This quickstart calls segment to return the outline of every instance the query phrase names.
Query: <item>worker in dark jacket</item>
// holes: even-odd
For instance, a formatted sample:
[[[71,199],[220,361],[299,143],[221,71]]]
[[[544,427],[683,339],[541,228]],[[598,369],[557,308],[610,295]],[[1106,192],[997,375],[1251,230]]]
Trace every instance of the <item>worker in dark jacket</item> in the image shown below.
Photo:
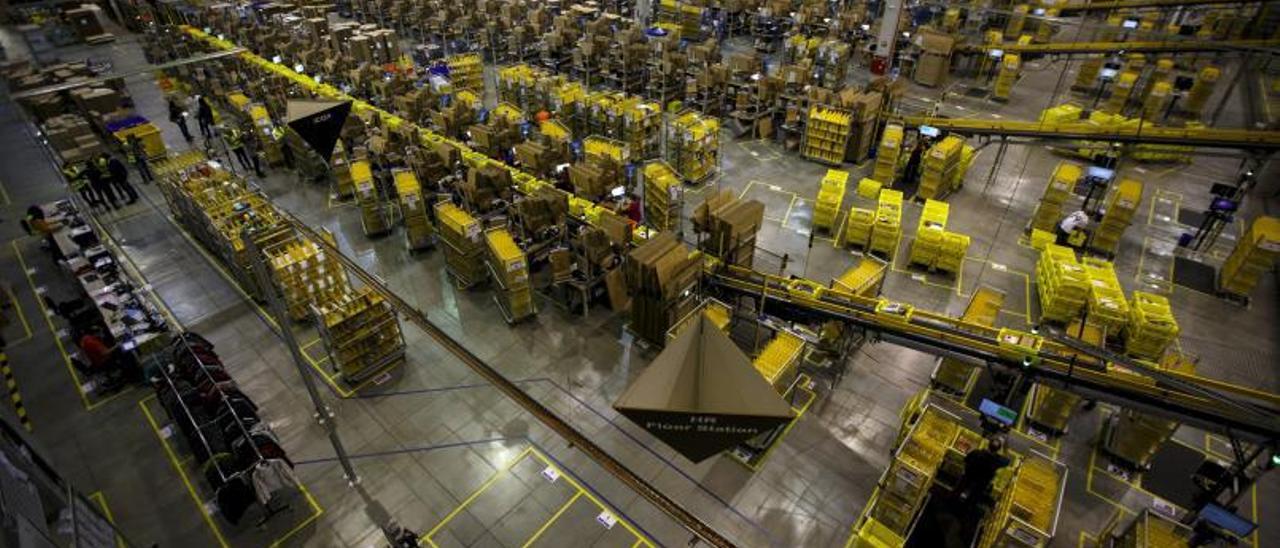
[[[1001,454],[1004,442],[1003,438],[999,436],[993,436],[988,439],[986,448],[973,449],[964,458],[964,471],[955,491],[961,501],[976,504],[990,503],[989,493],[997,472],[1002,468],[1010,464],[1010,460]]]
[[[197,100],[197,119],[201,135],[206,139],[210,138],[213,134],[214,119],[213,110],[210,104],[204,96],[200,96]]]
[[[178,103],[175,99],[171,98],[168,100],[169,120],[178,126],[185,140],[189,143],[193,140],[186,123],[187,112]]]
[[[130,160],[138,171],[144,183],[149,183],[155,180],[150,168],[148,155],[142,142],[136,135],[130,135],[128,139],[128,152]]]
[[[90,185],[85,173],[86,167],[85,163],[80,163],[66,162],[61,168],[62,174],[67,183],[72,190],[78,192],[90,207],[95,207],[101,204],[102,200],[100,196],[96,195],[94,190]]]
[[[84,174],[94,192],[96,193],[100,200],[100,205],[114,209],[119,209],[118,199],[111,185],[107,171],[107,163],[104,157],[100,157],[92,161],[86,162],[86,166]]]
[[[129,174],[128,169],[124,162],[118,158],[113,156],[109,156],[104,153],[103,157],[108,158],[108,172],[111,184],[115,190],[126,196],[128,200],[126,205],[131,205],[138,200],[138,194],[128,180]]]

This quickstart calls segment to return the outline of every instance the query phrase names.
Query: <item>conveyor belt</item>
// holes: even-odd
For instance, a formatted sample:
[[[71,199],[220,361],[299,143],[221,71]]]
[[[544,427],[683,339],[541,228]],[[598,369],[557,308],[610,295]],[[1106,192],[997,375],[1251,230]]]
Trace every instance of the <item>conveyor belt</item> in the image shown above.
[[[842,321],[876,333],[880,339],[928,352],[981,364],[988,363],[1019,371],[1046,383],[1099,400],[1164,416],[1211,431],[1242,435],[1255,441],[1280,440],[1280,396],[1192,375],[1156,371],[1150,366],[1109,355],[1094,347],[1075,347],[1056,340],[1044,340],[1038,351],[1001,343],[1001,335],[1020,333],[970,323],[942,314],[915,309],[907,316],[878,310],[884,301],[816,289],[814,285],[734,267],[708,270],[708,279],[715,288],[735,295],[756,298],[765,295],[765,312],[793,321]],[[1141,375],[1108,372],[1118,366]]]
[[[1121,143],[1147,143],[1212,148],[1222,148],[1267,151],[1280,150],[1280,131],[1267,131],[1240,129],[1208,128],[1181,128],[1146,125],[1135,127],[1104,127],[1084,122],[1057,123],[1049,122],[928,117],[893,117],[889,119],[910,128],[924,125],[967,135],[992,135],[1001,136],[1105,141]]]
[[[1280,40],[1268,39],[1250,39],[1248,40],[1217,40],[1213,41],[1191,40],[1102,42],[1069,42],[1020,44],[1016,43],[988,44],[973,44],[962,46],[959,50],[971,52],[999,50],[1008,53],[1060,54],[1071,55],[1102,53],[1164,53],[1253,50],[1259,51],[1268,50],[1280,47]]]
[[[1124,0],[1113,0],[1115,1],[1091,2],[1084,2],[1077,4],[1061,6],[1058,11],[1062,15],[1122,9],[1159,8],[1190,6],[1225,5],[1237,4],[1242,6],[1246,5],[1269,2],[1274,0]]]

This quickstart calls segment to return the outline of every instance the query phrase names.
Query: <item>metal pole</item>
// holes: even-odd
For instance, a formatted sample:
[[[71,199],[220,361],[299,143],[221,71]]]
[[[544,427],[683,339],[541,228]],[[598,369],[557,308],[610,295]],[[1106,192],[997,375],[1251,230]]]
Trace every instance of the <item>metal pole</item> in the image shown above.
[[[351,463],[337,430],[335,415],[322,400],[311,373],[307,370],[300,346],[287,322],[288,318],[280,297],[270,277],[262,251],[257,245],[250,231],[247,229],[242,232],[242,238],[252,255],[253,266],[268,304],[268,309],[276,324],[279,332],[290,352],[297,372],[301,378],[314,407],[316,420],[326,431],[350,486],[359,484],[359,478]]]

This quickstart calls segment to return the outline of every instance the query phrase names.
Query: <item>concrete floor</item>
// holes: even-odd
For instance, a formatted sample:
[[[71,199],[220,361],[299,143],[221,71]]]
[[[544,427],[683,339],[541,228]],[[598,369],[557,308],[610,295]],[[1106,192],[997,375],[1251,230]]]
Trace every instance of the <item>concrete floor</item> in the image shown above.
[[[9,200],[0,211],[1,271],[27,321],[30,337],[10,326],[10,356],[40,444],[62,472],[84,492],[101,492],[121,528],[137,544],[197,546],[287,544],[364,546],[382,542],[377,526],[387,516],[443,545],[511,546],[535,536],[541,544],[627,546],[642,538],[661,545],[686,545],[689,534],[532,418],[407,324],[408,364],[357,391],[329,377],[318,344],[306,348],[360,477],[357,489],[349,486],[305,395],[287,350],[264,315],[172,221],[157,189],[143,186],[144,201],[102,219],[180,322],[214,342],[242,388],[258,401],[292,457],[308,494],[261,527],[234,527],[202,511],[209,494],[185,459],[189,453],[177,438],[166,438],[164,414],[144,387],[109,396],[84,393],[59,354],[58,324],[43,320],[37,292],[68,298],[71,287],[33,239],[22,236],[15,221],[24,207],[64,195],[53,168],[14,104],[0,103],[0,141],[6,145],[0,180]],[[373,241],[362,235],[354,208],[330,202],[327,192],[277,170],[258,183],[278,204],[313,225],[332,229],[343,249],[453,336],[630,467],[742,546],[841,545],[884,469],[905,401],[927,385],[934,357],[888,344],[865,345],[852,359],[850,371],[802,417],[757,473],[719,456],[694,466],[612,411],[610,404],[654,355],[623,332],[626,318],[597,306],[585,320],[545,301],[536,319],[508,328],[486,290],[459,293],[445,280],[442,254],[408,255],[398,234]],[[887,297],[958,315],[980,283],[1007,292],[1000,325],[1025,326],[1037,313],[1032,284],[1035,252],[1017,242],[1054,165],[1062,158],[1040,147],[1014,147],[988,183],[995,146],[982,150],[961,191],[952,197],[949,229],[971,235],[970,259],[958,281],[905,270],[898,262],[883,289]],[[808,213],[824,168],[768,142],[724,142],[722,186],[766,202],[769,219],[760,239],[761,256],[788,254],[790,273],[826,281],[851,265],[855,258],[819,236],[808,250]],[[1276,279],[1268,276],[1247,308],[1177,287],[1171,295],[1185,351],[1201,357],[1200,374],[1279,392]],[[1155,204],[1127,232],[1116,262],[1126,290],[1140,289],[1138,275],[1172,259],[1161,251],[1181,231],[1163,210],[1178,201],[1194,209],[1207,199],[1209,182],[1235,174],[1231,160],[1204,158],[1188,166],[1124,164],[1121,171],[1147,183],[1144,204]],[[1107,408],[1079,415],[1063,441],[1043,447],[1072,468],[1055,545],[1073,546],[1101,528],[1112,515],[1149,505],[1152,495],[1109,474],[1089,444]],[[1030,65],[1008,105],[951,96],[941,113],[1030,119],[1046,106],[1063,64]],[[1271,474],[1246,500],[1241,513],[1262,523],[1255,546],[1280,542],[1280,482]],[[186,146],[165,116],[158,89],[141,77],[129,84],[142,113],[160,122],[169,146],[178,151]],[[124,39],[111,46],[65,52],[65,58],[110,57],[120,71],[143,64],[137,46]],[[1202,432],[1183,427],[1177,440],[1203,451],[1225,451]],[[902,245],[911,239],[921,207],[908,204]],[[1276,206],[1275,199],[1246,201],[1247,217]],[[914,87],[910,96],[921,102],[938,100],[940,91]],[[605,509],[620,519],[608,529],[596,518]],[[308,328],[293,327],[305,345],[316,338]],[[870,172],[871,165],[847,167],[856,179]],[[844,204],[871,205],[851,192]],[[688,193],[691,210],[703,189]],[[1240,119],[1230,108],[1222,122]]]

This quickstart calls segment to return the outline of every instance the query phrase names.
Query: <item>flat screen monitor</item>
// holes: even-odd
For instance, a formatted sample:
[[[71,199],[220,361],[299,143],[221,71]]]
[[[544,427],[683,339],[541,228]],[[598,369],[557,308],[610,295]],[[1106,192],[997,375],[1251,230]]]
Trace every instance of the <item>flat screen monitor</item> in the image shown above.
[[[1118,69],[1110,68],[1103,68],[1099,73],[1099,77],[1104,80],[1114,80],[1118,74]]]
[[[919,133],[924,136],[932,138],[937,138],[940,134],[940,129],[931,126],[923,125],[919,127]]]
[[[994,59],[1001,59],[1004,55],[1004,51],[1001,49],[993,49],[989,51],[989,56]]]
[[[1213,503],[1209,503],[1199,511],[1198,517],[1208,524],[1225,531],[1239,538],[1243,538],[1251,535],[1258,525],[1245,519],[1224,507]]]
[[[1122,27],[1126,29],[1136,29],[1139,25],[1139,21],[1135,19],[1127,19],[1122,22]]]
[[[1091,179],[1105,181],[1109,181],[1116,175],[1114,170],[1096,166],[1092,166],[1088,168],[1087,167],[1086,176]]]
[[[1017,412],[1012,409],[999,404],[991,400],[985,398],[980,403],[979,410],[982,415],[992,420],[1005,426],[1010,426],[1017,420]]]
[[[1212,211],[1223,212],[1233,212],[1238,210],[1239,204],[1238,202],[1225,198],[1217,197],[1211,203],[1210,208]]]

